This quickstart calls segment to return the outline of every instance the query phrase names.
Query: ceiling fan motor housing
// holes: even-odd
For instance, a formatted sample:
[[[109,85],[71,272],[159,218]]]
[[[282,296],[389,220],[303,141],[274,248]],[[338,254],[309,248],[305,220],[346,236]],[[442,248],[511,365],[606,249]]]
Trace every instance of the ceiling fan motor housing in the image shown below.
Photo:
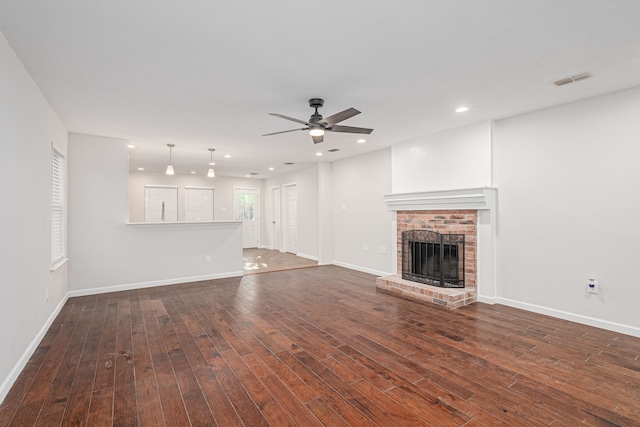
[[[311,115],[309,122],[311,124],[320,124],[320,123],[324,117],[318,113],[313,113],[315,114]]]
[[[324,100],[319,98],[313,98],[309,100],[309,105],[313,108],[318,108],[323,106],[324,104]]]

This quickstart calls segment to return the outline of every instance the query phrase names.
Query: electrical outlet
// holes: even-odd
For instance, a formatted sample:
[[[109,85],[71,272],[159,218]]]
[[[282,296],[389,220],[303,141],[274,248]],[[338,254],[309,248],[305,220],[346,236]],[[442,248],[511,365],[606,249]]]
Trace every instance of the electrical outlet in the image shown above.
[[[597,294],[599,290],[598,281],[590,278],[589,280],[588,278],[587,291],[588,293]]]
[[[211,261],[211,257],[210,255],[206,255],[205,257],[205,261],[206,263],[210,263]]]

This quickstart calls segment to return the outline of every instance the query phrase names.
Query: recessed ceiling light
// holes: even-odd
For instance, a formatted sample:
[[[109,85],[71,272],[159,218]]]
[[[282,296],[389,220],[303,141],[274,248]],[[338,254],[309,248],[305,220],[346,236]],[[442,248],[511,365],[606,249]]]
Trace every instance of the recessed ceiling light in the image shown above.
[[[321,156],[324,154],[322,152],[318,152],[317,151],[316,156]]]
[[[137,170],[142,171],[144,171],[144,168],[143,167],[139,167],[138,169],[137,167]]]
[[[189,172],[192,174],[196,174],[198,172],[194,171]]]
[[[268,169],[269,171],[273,171],[275,169],[273,167],[269,167]]]
[[[231,158],[231,155],[227,155],[229,154],[223,156],[228,159]]]
[[[357,142],[360,143],[364,143],[367,141],[364,139],[358,139]]]
[[[215,162],[210,162],[209,165],[211,166],[215,166]]]
[[[136,149],[136,146],[132,144],[128,144],[128,148],[134,149],[135,147]]]
[[[460,107],[455,110],[455,112],[460,113],[468,111],[470,109],[467,107],[462,106],[464,107]]]
[[[244,176],[247,178],[250,178],[251,176],[252,175],[248,174]]]

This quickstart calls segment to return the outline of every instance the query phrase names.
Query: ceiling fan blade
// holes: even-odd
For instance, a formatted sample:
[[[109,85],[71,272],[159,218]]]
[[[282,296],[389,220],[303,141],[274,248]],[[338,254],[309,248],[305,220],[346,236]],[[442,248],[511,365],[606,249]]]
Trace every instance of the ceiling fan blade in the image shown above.
[[[312,137],[314,144],[320,143],[323,142],[323,135],[319,135],[321,136],[312,136]]]
[[[329,127],[361,113],[360,111],[354,108],[351,108],[335,114],[324,119]]]
[[[282,118],[288,120],[296,122],[301,124],[308,125],[308,123],[302,120],[297,119],[286,116],[276,113],[267,113],[270,115]]]
[[[265,134],[261,135],[263,136],[267,136],[279,134],[291,132],[304,130],[308,130],[309,129],[308,127],[306,128],[294,129],[277,132]]]
[[[370,134],[373,130],[373,129],[357,127],[345,126],[337,125],[330,128],[326,128],[327,131],[338,132],[351,133],[366,134]]]

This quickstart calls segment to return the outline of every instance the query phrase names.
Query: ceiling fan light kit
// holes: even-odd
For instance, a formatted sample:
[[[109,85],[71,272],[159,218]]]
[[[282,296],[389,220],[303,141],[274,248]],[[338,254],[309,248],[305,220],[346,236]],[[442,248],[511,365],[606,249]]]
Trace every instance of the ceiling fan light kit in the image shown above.
[[[319,114],[318,109],[324,105],[324,100],[320,98],[313,98],[309,100],[309,106],[315,109],[308,122],[276,113],[268,113],[271,115],[305,125],[307,127],[271,133],[262,135],[267,136],[291,132],[308,130],[311,137],[314,143],[318,143],[323,142],[325,132],[338,132],[349,133],[370,134],[374,129],[337,125],[337,124],[354,116],[361,113],[357,109],[351,108],[335,114],[326,118]]]
[[[309,130],[309,135],[314,136],[323,136],[325,132],[324,133],[324,129],[318,125],[310,125]]]

